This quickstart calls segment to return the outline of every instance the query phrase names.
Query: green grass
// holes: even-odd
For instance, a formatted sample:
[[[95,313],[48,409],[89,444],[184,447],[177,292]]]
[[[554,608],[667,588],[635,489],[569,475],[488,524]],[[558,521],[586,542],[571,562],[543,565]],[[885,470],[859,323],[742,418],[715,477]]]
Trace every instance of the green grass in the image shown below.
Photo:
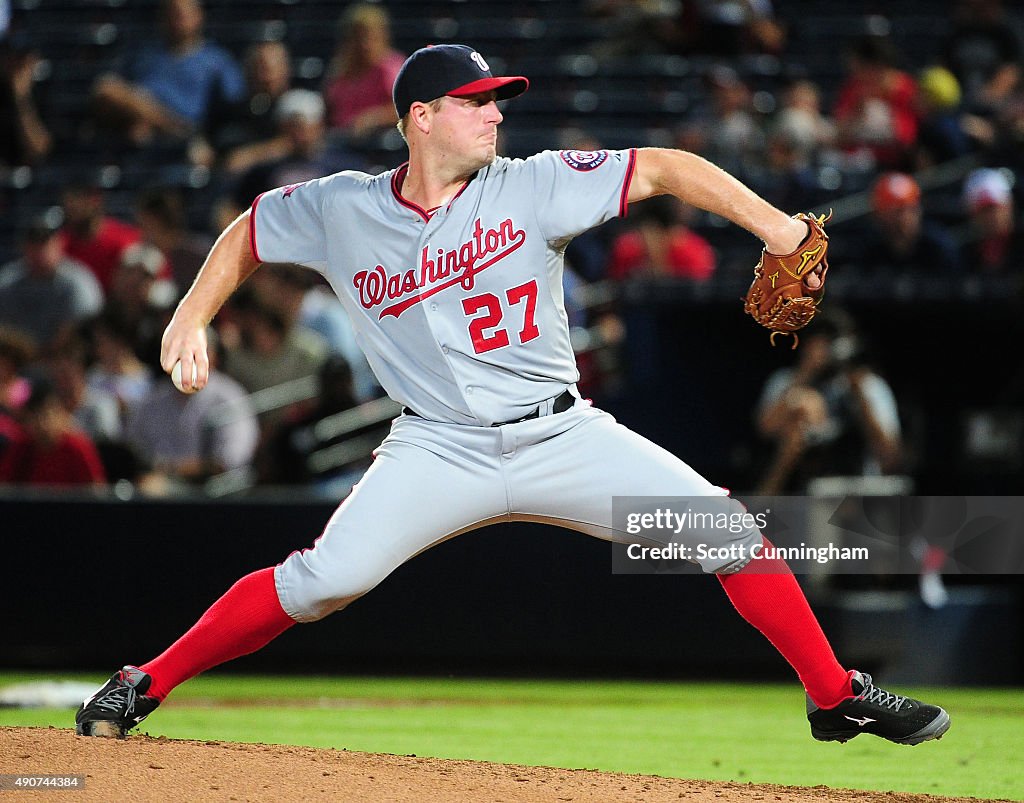
[[[905,690],[946,706],[954,722],[943,741],[906,748],[863,736],[845,745],[816,743],[804,721],[802,691],[796,686],[726,684],[418,679],[241,677],[213,673],[182,685],[141,730],[167,737],[307,745],[365,751],[652,774],[673,777],[842,787],[1024,800],[1024,694],[1021,690],[919,689]],[[73,716],[68,710],[0,710],[0,725],[71,727]],[[40,674],[0,673],[0,687],[16,682],[41,680]],[[53,679],[104,681],[103,675],[61,675]]]

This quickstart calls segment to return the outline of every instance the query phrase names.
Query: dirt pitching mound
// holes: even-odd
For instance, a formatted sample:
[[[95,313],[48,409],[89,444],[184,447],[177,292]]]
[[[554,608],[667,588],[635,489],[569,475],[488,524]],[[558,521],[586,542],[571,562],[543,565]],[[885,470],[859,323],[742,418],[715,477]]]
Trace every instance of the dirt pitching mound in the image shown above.
[[[951,803],[973,799],[904,794],[682,780],[651,776],[498,764],[485,762],[385,755],[291,746],[176,740],[137,735],[121,740],[78,737],[70,730],[51,728],[0,728],[0,774],[85,775],[84,789],[74,793],[53,790],[2,794],[23,801],[160,801],[266,801],[317,800],[410,803],[448,803],[593,801],[603,803],[622,801],[650,803],[709,801],[728,803],[795,801],[802,803]]]

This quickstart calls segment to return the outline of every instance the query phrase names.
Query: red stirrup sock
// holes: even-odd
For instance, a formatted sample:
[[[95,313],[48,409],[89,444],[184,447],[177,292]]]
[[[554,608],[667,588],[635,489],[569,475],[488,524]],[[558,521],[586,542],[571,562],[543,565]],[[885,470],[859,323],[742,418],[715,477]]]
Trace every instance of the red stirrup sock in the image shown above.
[[[217,665],[258,650],[296,623],[281,607],[274,581],[274,567],[268,567],[241,578],[203,614],[196,624],[158,657],[139,667],[154,679],[147,694],[162,701],[177,685]]]
[[[832,708],[851,695],[850,674],[838,662],[798,583],[785,561],[776,558],[766,559],[762,558],[751,562],[738,573],[718,576],[727,595],[739,614],[761,632],[793,667],[813,702],[820,708]],[[764,538],[765,549],[771,549],[771,543]]]

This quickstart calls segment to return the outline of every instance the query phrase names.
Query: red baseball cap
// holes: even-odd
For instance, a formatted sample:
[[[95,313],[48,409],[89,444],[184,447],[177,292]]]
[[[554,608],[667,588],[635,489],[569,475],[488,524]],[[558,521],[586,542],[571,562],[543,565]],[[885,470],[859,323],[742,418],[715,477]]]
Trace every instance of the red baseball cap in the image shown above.
[[[393,89],[393,100],[399,117],[404,117],[414,102],[429,102],[443,96],[466,97],[484,92],[495,91],[499,100],[505,100],[519,95],[526,91],[529,85],[528,79],[522,76],[494,77],[487,63],[479,53],[466,45],[454,44],[430,45],[416,51],[406,59],[396,78]]]
[[[875,210],[885,211],[897,208],[915,205],[921,200],[921,190],[915,179],[908,174],[895,172],[891,172],[883,175],[879,178],[874,187],[872,197]]]

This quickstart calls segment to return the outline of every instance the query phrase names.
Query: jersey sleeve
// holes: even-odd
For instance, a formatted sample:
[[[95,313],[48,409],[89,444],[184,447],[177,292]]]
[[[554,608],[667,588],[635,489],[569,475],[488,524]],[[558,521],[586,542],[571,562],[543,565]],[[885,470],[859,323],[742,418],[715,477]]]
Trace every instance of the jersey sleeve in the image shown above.
[[[616,151],[545,151],[525,161],[532,184],[528,189],[534,199],[539,226],[546,239],[552,241],[573,237],[616,216],[626,216],[628,190],[635,170],[636,154],[635,149]]]
[[[332,182],[338,176],[330,176],[299,184],[282,187],[260,194],[252,203],[249,225],[250,243],[254,257],[260,262],[279,263],[295,263],[323,271],[326,264],[326,236],[323,210]]]

